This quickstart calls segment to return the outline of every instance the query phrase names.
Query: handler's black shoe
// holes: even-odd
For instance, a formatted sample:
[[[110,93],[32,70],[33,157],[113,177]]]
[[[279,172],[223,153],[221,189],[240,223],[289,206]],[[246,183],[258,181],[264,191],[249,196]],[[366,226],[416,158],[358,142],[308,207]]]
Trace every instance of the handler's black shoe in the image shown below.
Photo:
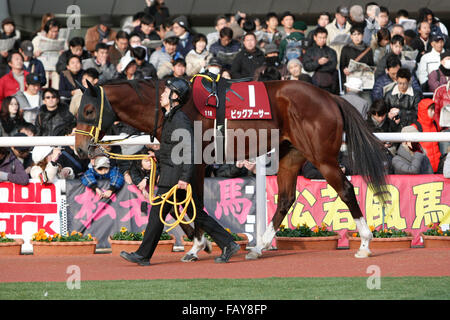
[[[121,257],[130,262],[140,264],[138,265],[144,266],[148,266],[150,265],[150,261],[139,255],[134,252],[130,253],[123,251],[120,254]]]
[[[238,244],[233,241],[231,241],[228,245],[224,247],[222,253],[220,257],[215,258],[215,262],[218,263],[224,263],[228,262],[231,257],[236,253],[239,251],[240,247]]]

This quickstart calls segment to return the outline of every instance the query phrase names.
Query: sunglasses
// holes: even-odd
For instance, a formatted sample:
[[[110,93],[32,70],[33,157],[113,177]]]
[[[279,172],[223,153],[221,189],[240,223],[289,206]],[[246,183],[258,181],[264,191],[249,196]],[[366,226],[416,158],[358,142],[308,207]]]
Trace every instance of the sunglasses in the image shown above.
[[[56,99],[56,96],[52,95],[53,96],[45,96],[44,99]]]

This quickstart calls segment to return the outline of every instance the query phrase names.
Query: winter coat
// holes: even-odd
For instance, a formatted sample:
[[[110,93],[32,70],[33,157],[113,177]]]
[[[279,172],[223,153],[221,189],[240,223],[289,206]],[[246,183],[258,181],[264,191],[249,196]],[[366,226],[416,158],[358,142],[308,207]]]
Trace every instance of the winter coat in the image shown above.
[[[396,174],[402,174],[406,175],[417,174],[433,174],[433,170],[431,166],[430,162],[428,158],[424,153],[418,152],[411,153],[407,147],[402,143],[397,150],[397,154],[393,157],[392,164],[394,168]]]
[[[69,99],[73,98],[72,97],[72,91],[78,88],[75,82],[75,80],[79,82],[80,83],[82,83],[82,79],[84,71],[82,70],[81,70],[76,74],[71,73],[69,70],[65,70],[60,73],[59,92],[60,96]]]
[[[24,70],[25,70],[29,73],[31,73],[38,74],[40,78],[40,82],[42,87],[46,85],[47,81],[46,76],[46,71],[42,62],[39,60],[35,58],[31,58],[27,67],[25,61],[24,64]]]
[[[178,42],[176,51],[180,53],[183,57],[186,57],[189,52],[194,48],[192,41],[193,39],[193,35],[187,32],[183,37],[179,37],[179,41]]]
[[[6,119],[1,118],[0,120],[0,124],[2,128],[2,135],[5,136],[14,136],[19,130],[19,128],[23,126],[26,122],[23,118],[16,115],[16,117],[12,118],[8,116]]]
[[[22,185],[27,185],[29,181],[28,173],[27,175],[22,164],[15,156],[11,151],[4,159],[0,164],[0,172],[3,172],[7,174],[7,180],[6,181]]]
[[[195,50],[191,50],[186,56],[185,60],[186,62],[186,74],[191,77],[192,76],[201,72],[201,70],[205,67],[207,62],[210,57],[210,53],[206,50],[199,54]]]
[[[155,67],[150,63],[146,61],[145,61],[141,64],[143,65],[137,65],[137,69],[135,75],[136,78],[139,79],[149,79],[147,78],[156,79],[157,77],[157,75]]]
[[[125,181],[123,176],[118,167],[111,167],[107,174],[101,175],[95,171],[95,169],[91,167],[84,174],[81,178],[82,184],[91,189],[95,191],[98,186],[98,180],[109,180],[110,184],[108,189],[115,192],[121,189]]]
[[[371,96],[372,94],[372,99],[373,101],[384,98],[383,89],[384,87],[393,82],[393,81],[386,72],[380,76],[376,78],[372,91]],[[412,89],[418,92],[422,93],[421,87],[418,83],[417,79],[413,76],[412,75],[411,82]]]
[[[85,46],[86,50],[90,52],[94,52],[96,46],[99,41],[100,37],[100,34],[98,30],[99,26],[100,25],[95,25],[87,30],[85,36]],[[108,37],[108,41],[114,41],[116,37],[116,31],[109,29]]]
[[[165,114],[162,130],[160,144],[160,149],[155,151],[155,155],[159,164],[160,172],[160,177],[158,183],[158,187],[171,187],[177,184],[179,180],[191,183],[194,167],[194,143],[193,126],[191,121],[184,112],[180,110],[181,106],[177,106],[168,113]],[[174,163],[172,155],[172,150],[176,147],[181,151],[176,153],[182,159],[181,163]],[[183,129],[185,134],[171,136],[176,129]]]
[[[56,65],[56,72],[59,73],[67,69],[67,64],[69,57],[73,55],[70,49],[65,51],[59,56],[58,61]],[[88,51],[87,51],[83,49],[81,57],[80,57],[82,61],[90,58],[91,57]]]
[[[436,89],[433,96],[433,100],[435,101],[435,120],[438,125],[440,122],[440,114],[443,107],[447,105],[450,105],[450,82],[446,83],[448,84],[442,85]]]
[[[327,46],[319,47],[315,43],[307,49],[303,58],[303,63],[304,69],[308,72],[313,72],[317,71],[324,72],[333,72],[336,70],[337,62],[337,56],[336,51],[331,48]],[[322,57],[328,57],[329,61],[322,66],[318,64],[318,60]]]
[[[342,82],[345,82],[346,77],[343,71],[349,64],[351,59],[355,60],[355,59],[367,49],[367,45],[356,46],[352,43],[343,47],[341,52],[340,61],[340,67],[342,78]],[[373,51],[369,50],[358,62],[366,64],[370,66],[374,66]]]
[[[351,24],[348,22],[346,22],[343,30],[339,29],[337,26],[336,18],[333,21],[326,26],[328,33],[326,45],[328,46],[336,52],[337,57],[337,61],[339,64],[339,60],[341,53],[342,49],[345,45],[339,44],[331,45],[333,44],[331,44],[336,36],[340,34],[346,34],[350,35]]]
[[[20,90],[20,86],[16,79],[14,77],[12,71],[0,78],[0,105],[5,97],[11,96],[16,94]],[[26,86],[26,82],[25,77],[29,74],[25,69],[23,72],[24,83],[23,84],[25,88]]]
[[[398,86],[396,84],[392,89],[387,92],[384,99],[389,109],[396,108],[401,109],[399,114],[400,118],[400,123],[401,127],[407,126],[417,120],[417,116],[418,104],[421,99],[421,94],[410,86],[405,94],[401,94],[398,90]]]
[[[262,66],[265,61],[265,57],[263,52],[259,49],[255,47],[255,51],[249,52],[244,49],[239,52],[234,59],[231,68],[231,74],[233,79],[236,79],[248,77],[253,77],[255,71],[258,67]]]
[[[209,51],[213,56],[219,59],[224,69],[231,69],[232,63],[237,54],[241,49],[241,45],[239,41],[234,39],[226,46],[222,46],[219,40],[214,43],[210,46]]]
[[[422,132],[439,132],[440,130],[439,126],[436,124],[435,120],[428,116],[428,109],[430,105],[434,104],[434,101],[431,99],[424,99],[419,102],[418,107],[418,115],[417,122],[420,123],[422,131],[416,123],[411,124]],[[439,148],[439,143],[435,141],[429,142],[420,142],[421,145],[430,161],[434,172],[437,172],[441,155]]]
[[[73,128],[76,124],[76,119],[74,115],[69,111],[69,107],[65,104],[60,102],[56,110],[52,111],[48,111],[45,104],[40,107],[39,113],[36,119],[37,135],[42,136],[56,136],[65,135],[68,127]]]
[[[82,69],[85,70],[92,68],[96,69],[99,73],[99,86],[107,81],[114,79],[116,77],[117,73],[115,66],[111,63],[107,62],[106,64],[102,65],[97,64],[95,58],[88,58],[90,59],[83,60],[82,63]]]
[[[442,70],[444,69],[445,70],[442,65],[438,68],[438,69],[431,72],[428,76],[428,87],[430,92],[434,92],[439,86],[447,84],[450,80],[450,76],[446,76]]]
[[[431,72],[439,68],[441,59],[440,58],[440,53],[439,53],[433,49],[431,51],[423,55],[419,63],[418,62],[418,67],[416,73],[418,79],[420,84],[422,85],[426,83],[428,81],[428,77]]]

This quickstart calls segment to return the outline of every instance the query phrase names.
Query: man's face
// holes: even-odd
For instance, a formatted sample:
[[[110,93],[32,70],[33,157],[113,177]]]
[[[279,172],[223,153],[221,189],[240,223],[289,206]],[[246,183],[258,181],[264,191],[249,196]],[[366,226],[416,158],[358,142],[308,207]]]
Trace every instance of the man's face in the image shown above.
[[[34,95],[38,94],[41,87],[39,84],[29,84],[27,88],[27,92],[32,95]]]
[[[174,70],[173,74],[175,77],[179,77],[183,76],[186,70],[186,68],[182,63],[178,63],[174,66]]]
[[[327,36],[327,34],[325,33],[319,33],[315,35],[314,36],[314,40],[317,46],[322,47],[326,44]]]
[[[222,37],[221,36],[220,41],[221,45],[225,47],[229,45],[231,43],[232,39],[230,37],[226,36]]]
[[[94,53],[98,61],[102,64],[106,63],[106,62],[108,58],[108,50],[106,49],[100,49]]]
[[[322,27],[324,27],[329,24],[329,19],[328,15],[321,15],[318,20],[318,25]]]
[[[384,27],[388,24],[389,20],[389,17],[387,13],[385,12],[380,12],[378,16],[378,25],[379,23],[380,27]]]
[[[129,43],[131,47],[140,46],[141,44],[141,40],[139,36],[132,36],[129,41]]]
[[[409,80],[405,78],[398,77],[397,80],[398,88],[401,93],[405,93],[407,91],[409,84]]]
[[[161,106],[167,110],[169,110],[170,106],[170,101],[169,97],[171,92],[171,89],[167,87],[166,87],[164,91],[161,96],[160,101]],[[174,92],[172,95],[172,99],[174,99],[178,98],[178,95]]]
[[[423,39],[428,39],[429,36],[431,31],[430,24],[426,22],[422,22],[418,31],[418,32]]]
[[[341,25],[345,24],[346,20],[346,17],[340,14],[341,13],[336,13],[335,16],[336,20],[339,25]]]
[[[394,66],[396,67],[392,67],[388,69],[387,68],[387,72],[390,78],[394,81],[396,81],[397,75],[397,73],[400,68],[400,66]]]
[[[435,51],[439,52],[440,54],[444,46],[444,41],[442,40],[438,40],[440,41],[433,41],[431,44],[431,45]]]
[[[141,31],[145,34],[147,35],[151,33],[151,32],[155,30],[154,25],[155,24],[142,24],[141,22]]]
[[[392,29],[391,33],[391,37],[395,36],[396,35],[400,35],[404,37],[404,29],[402,27],[398,26],[394,26]]]
[[[22,69],[23,67],[23,58],[21,54],[19,53],[14,53],[12,57],[10,62],[8,63],[12,70],[13,69]]]
[[[276,29],[278,26],[278,19],[275,17],[271,17],[270,19],[266,21],[268,28],[272,30]]]
[[[396,55],[400,55],[402,51],[403,47],[401,44],[402,43],[396,42],[398,43],[391,44],[391,51]]]
[[[121,38],[116,40],[116,44],[118,49],[123,52],[124,51],[128,48],[128,39],[124,38]]]
[[[83,48],[80,46],[76,46],[72,47],[71,45],[70,49],[72,54],[74,55],[81,56],[83,51]]]
[[[177,44],[176,44],[165,42],[164,45],[166,52],[170,55],[172,55],[176,50]]]
[[[81,65],[80,61],[76,58],[73,57],[73,58],[68,61],[67,69],[73,73],[78,73],[81,69]]]
[[[294,21],[293,17],[291,16],[286,16],[286,18],[285,16],[281,22],[281,24],[285,27],[289,29],[293,27]]]
[[[352,42],[356,45],[360,45],[362,42],[363,38],[363,34],[358,31],[354,31],[351,35],[351,38]]]
[[[95,86],[97,84],[98,80],[99,79],[95,79],[90,76],[86,74],[84,74],[82,78],[82,84],[86,89],[88,86],[87,81],[88,81],[93,85]]]
[[[172,29],[172,30],[175,34],[175,35],[179,37],[183,35],[186,31],[184,28],[177,23],[174,23]]]
[[[225,27],[227,26],[227,22],[226,19],[219,19],[216,24],[215,29],[219,32]]]
[[[255,49],[256,45],[256,40],[254,36],[253,35],[249,35],[245,37],[243,43],[244,47],[247,51],[251,51]]]

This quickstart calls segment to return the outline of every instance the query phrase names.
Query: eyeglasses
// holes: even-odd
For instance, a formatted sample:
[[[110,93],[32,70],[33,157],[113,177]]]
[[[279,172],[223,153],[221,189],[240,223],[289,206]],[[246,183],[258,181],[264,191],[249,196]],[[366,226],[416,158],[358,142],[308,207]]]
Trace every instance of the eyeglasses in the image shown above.
[[[53,96],[45,96],[44,99],[56,99],[56,96],[52,95]]]

